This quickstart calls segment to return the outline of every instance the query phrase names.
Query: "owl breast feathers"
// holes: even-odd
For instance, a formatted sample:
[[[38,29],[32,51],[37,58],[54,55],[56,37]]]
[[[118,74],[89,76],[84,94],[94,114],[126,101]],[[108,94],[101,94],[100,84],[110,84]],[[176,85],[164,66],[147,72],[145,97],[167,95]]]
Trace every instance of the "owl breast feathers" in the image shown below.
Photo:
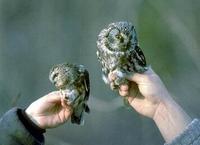
[[[109,24],[107,28],[103,29],[98,36],[97,45],[97,57],[102,66],[103,78],[105,82],[110,84],[111,83],[108,79],[108,74],[112,72],[116,73],[116,78],[117,76],[116,82],[114,82],[114,86],[118,86],[123,83],[126,83],[126,80],[124,78],[124,74],[138,72],[136,73],[141,73],[145,72],[147,68],[146,66],[146,62],[145,57],[141,49],[139,48],[138,43],[136,32],[133,25],[131,23],[121,21],[123,22],[118,22]]]
[[[73,113],[71,117],[71,122],[74,123],[79,124],[83,123],[83,113],[85,112],[89,113],[89,108],[87,104],[88,98],[89,100],[90,89],[89,74],[88,72],[83,65],[78,65],[66,63],[62,64],[59,64],[55,66],[50,70],[49,77],[50,81],[54,84],[57,89],[61,90],[61,92],[65,97],[67,103],[73,107]]]

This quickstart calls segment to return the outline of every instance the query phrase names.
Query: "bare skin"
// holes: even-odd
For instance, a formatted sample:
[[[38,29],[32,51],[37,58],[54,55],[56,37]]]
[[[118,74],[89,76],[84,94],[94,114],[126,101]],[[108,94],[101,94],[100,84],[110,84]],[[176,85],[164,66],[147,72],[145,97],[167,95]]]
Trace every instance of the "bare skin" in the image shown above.
[[[182,132],[191,121],[191,119],[185,112],[172,98],[164,85],[157,74],[149,67],[149,70],[142,74],[135,73],[134,75],[126,76],[130,83],[129,85],[121,85],[119,91],[120,95],[127,98],[130,105],[139,113],[145,116],[153,119],[160,131],[162,135],[166,142],[170,142],[171,141]],[[35,124],[44,129],[49,128],[53,128],[58,126],[66,122],[70,117],[72,113],[72,109],[66,102],[62,95],[59,91],[55,91],[42,97],[31,104],[26,110],[27,114]],[[109,77],[110,81],[116,78],[112,74]]]
[[[40,98],[31,104],[25,111],[32,121],[41,128],[45,129],[49,128],[53,128],[58,126],[66,122],[70,117],[72,113],[72,109],[69,105],[68,106],[66,101],[60,92],[61,91],[54,91],[56,92],[52,92]]]
[[[191,119],[185,112],[172,98],[164,85],[157,74],[150,68],[145,73],[141,74],[136,73],[133,75],[127,76],[127,78],[130,82],[130,84],[128,85],[121,85],[119,89],[119,94],[122,96],[127,98],[130,105],[139,113],[145,116],[153,119],[160,131],[162,135],[166,142],[170,142],[171,141],[182,132],[191,121]],[[109,77],[110,81],[116,78],[111,74]]]

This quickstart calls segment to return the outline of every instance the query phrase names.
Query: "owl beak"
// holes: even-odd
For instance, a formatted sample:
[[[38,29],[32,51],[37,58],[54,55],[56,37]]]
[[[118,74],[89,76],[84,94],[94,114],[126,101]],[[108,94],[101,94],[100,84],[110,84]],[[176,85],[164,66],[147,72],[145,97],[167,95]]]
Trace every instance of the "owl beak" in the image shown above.
[[[124,38],[122,37],[120,37],[120,42],[123,43],[124,42]]]
[[[56,86],[56,81],[51,82]]]
[[[56,83],[57,82],[53,82],[54,86]]]

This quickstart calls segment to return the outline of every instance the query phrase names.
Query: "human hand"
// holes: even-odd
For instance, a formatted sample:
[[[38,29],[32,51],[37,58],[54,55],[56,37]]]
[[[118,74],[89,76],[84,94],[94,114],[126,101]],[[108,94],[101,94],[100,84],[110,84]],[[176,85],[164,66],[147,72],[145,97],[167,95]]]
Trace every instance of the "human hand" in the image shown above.
[[[157,74],[149,67],[149,69],[145,72],[141,74],[137,73],[132,74],[134,75],[127,76],[127,79],[130,81],[128,85],[126,84],[120,86],[119,90],[119,94],[127,99],[130,105],[139,113],[143,115],[148,117],[153,118],[156,111],[160,103],[169,98],[169,95],[167,90]],[[116,78],[111,74],[108,78],[112,80]]]
[[[119,89],[119,94],[127,99],[130,105],[139,113],[145,116],[152,118],[156,124],[166,142],[170,142],[171,141],[181,133],[191,121],[191,119],[188,115],[173,99],[168,92],[166,88],[162,82],[157,74],[150,68],[147,71],[142,74],[136,73],[132,75],[126,77],[130,81],[128,85],[121,85]],[[114,80],[116,78],[111,74],[108,79]]]
[[[29,117],[35,124],[41,128],[45,129],[49,128],[53,128],[62,124],[66,122],[70,117],[72,113],[72,110],[71,106],[67,105],[67,102],[59,91],[54,91],[40,98],[31,104],[25,111],[26,113]]]

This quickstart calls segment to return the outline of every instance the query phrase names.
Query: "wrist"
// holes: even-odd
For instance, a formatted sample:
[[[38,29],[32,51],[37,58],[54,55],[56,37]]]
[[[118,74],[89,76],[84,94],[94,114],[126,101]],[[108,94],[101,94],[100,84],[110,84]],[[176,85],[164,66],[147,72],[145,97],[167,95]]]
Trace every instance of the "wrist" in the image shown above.
[[[165,100],[161,101],[157,108],[157,109],[154,115],[153,119],[160,131],[162,135],[166,142],[170,142],[171,141],[181,133],[183,132],[186,127],[191,121],[191,119],[181,107],[180,107],[169,95]]]
[[[37,137],[44,133],[45,131],[46,133],[46,130],[41,128],[33,122],[30,118],[25,112],[26,111],[22,109],[18,109],[17,112],[17,116],[18,114],[19,119],[27,130],[34,136],[38,136]]]
[[[42,129],[46,129],[42,127],[37,119],[34,114],[35,113],[33,113],[27,108],[24,112],[29,119],[37,126]]]
[[[169,105],[170,107],[174,102],[172,98],[167,94],[167,95],[164,96],[166,97],[162,97],[165,99],[161,99],[156,109],[154,114],[153,119],[155,121],[161,118],[161,117],[165,117],[168,111],[166,110],[170,109]]]

